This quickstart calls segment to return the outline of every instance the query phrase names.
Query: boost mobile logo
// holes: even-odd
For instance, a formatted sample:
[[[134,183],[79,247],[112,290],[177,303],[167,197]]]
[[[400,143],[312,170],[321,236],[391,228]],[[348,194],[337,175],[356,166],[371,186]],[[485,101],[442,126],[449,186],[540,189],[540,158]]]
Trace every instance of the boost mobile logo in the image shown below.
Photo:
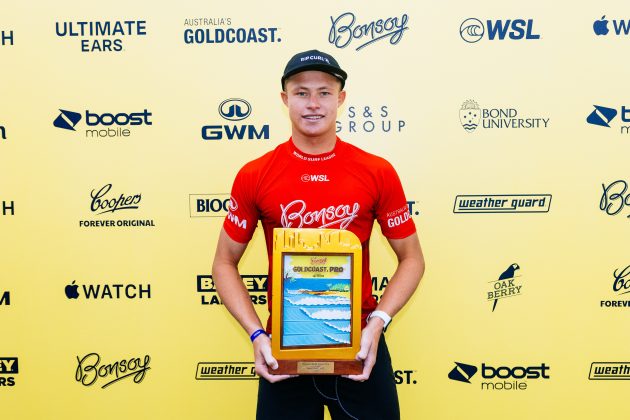
[[[470,379],[475,375],[478,370],[478,368],[474,366],[462,363],[455,362],[456,365],[451,371],[448,375],[448,378],[452,380],[469,383],[470,385]]]
[[[601,126],[610,127],[609,123],[615,118],[617,114],[617,110],[614,109],[596,105],[594,105],[595,109],[592,113],[588,116],[586,121],[590,124]]]
[[[75,127],[82,117],[80,113],[64,110],[60,109],[60,115],[54,120],[53,125],[56,127],[69,130],[75,131],[74,127]]]

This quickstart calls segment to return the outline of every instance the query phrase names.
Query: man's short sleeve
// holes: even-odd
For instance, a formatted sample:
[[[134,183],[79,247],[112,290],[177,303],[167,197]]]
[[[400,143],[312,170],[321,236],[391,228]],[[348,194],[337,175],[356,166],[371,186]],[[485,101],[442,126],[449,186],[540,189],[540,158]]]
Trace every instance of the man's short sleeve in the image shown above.
[[[395,170],[390,163],[385,161],[384,165],[381,169],[379,179],[379,197],[375,211],[377,220],[385,237],[391,239],[402,239],[416,232],[416,228],[410,214],[409,209],[400,180]]]
[[[234,241],[241,243],[248,243],[251,239],[254,233],[259,217],[255,199],[256,184],[257,176],[246,166],[239,171],[236,177],[232,188],[228,212],[223,225],[226,232]]]

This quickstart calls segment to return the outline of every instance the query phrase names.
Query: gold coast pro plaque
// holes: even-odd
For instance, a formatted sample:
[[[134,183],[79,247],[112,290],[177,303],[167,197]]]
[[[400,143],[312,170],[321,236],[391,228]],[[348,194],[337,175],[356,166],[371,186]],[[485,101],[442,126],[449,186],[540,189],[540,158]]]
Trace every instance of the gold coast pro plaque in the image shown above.
[[[351,231],[331,229],[300,229],[278,228],[274,230],[273,248],[272,318],[272,352],[279,365],[274,374],[360,374],[363,368],[362,362],[354,359],[360,348],[361,326],[361,272],[362,254],[360,241]]]

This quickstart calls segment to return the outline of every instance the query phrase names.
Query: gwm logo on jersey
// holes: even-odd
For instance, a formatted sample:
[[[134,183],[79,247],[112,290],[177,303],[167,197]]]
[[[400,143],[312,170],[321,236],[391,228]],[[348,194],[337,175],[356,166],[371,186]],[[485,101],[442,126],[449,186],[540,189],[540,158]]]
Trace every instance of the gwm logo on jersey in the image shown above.
[[[94,189],[90,192],[90,203],[89,207],[93,215],[98,216],[98,220],[79,220],[79,227],[106,227],[110,228],[119,227],[155,227],[154,219],[126,219],[124,218],[128,213],[137,211],[143,195],[139,193],[136,194],[110,193],[112,189],[112,184],[107,184],[102,187]],[[119,219],[102,219],[103,215],[124,215]]]
[[[456,213],[549,213],[552,194],[516,194],[514,195],[456,195],[453,212]]]
[[[615,216],[624,211],[624,215],[629,212],[624,210],[625,206],[630,205],[630,193],[628,190],[628,183],[623,180],[618,180],[606,185],[607,184],[602,184],[603,191],[600,200],[600,210],[611,216]],[[630,219],[630,213],[625,216]]]
[[[618,298],[614,300],[600,300],[600,307],[611,308],[630,308],[630,301],[629,296],[623,296],[630,293],[630,265],[628,265],[624,268],[618,268],[613,271],[612,290]]]
[[[188,18],[184,20],[184,26],[183,39],[185,44],[211,45],[220,44],[248,44],[248,47],[260,44],[268,44],[279,43],[282,41],[278,27],[232,26],[232,18],[228,17],[212,17],[210,18]]]
[[[406,126],[406,120],[397,116],[393,115],[389,105],[349,105],[345,114],[341,116],[340,120],[336,120],[336,132],[350,134],[358,133],[363,134],[377,134],[380,136],[391,134],[401,133]]]
[[[146,36],[146,20],[117,20],[113,21],[68,21],[55,23],[55,29],[57,37],[68,37],[73,38],[79,41],[81,52],[119,52],[124,51],[124,47],[123,40],[133,37]]]
[[[53,125],[58,128],[71,131],[76,131],[75,127],[83,120],[89,128],[85,130],[85,138],[119,138],[132,136],[132,130],[126,127],[135,127],[145,125],[150,126],[153,124],[151,120],[152,113],[145,109],[141,112],[134,112],[130,113],[122,112],[105,112],[103,113],[86,110],[84,114],[77,112],[61,109],[59,109],[60,113],[53,121]]]
[[[586,122],[592,125],[611,128],[610,124],[619,113],[622,123],[630,123],[630,109],[623,106],[620,108],[619,112],[614,108],[605,107],[600,105],[594,105],[594,110],[586,117]],[[630,134],[630,125],[622,125],[620,128],[620,134]]]
[[[0,30],[0,47],[9,46],[13,46],[14,44],[14,34],[13,30]]]
[[[140,284],[89,284],[77,285],[75,280],[72,283],[67,285],[64,290],[66,297],[71,300],[75,300],[80,297],[79,288],[80,286],[83,293],[83,297],[88,300],[118,300],[125,299],[129,300],[144,299],[151,299],[151,284],[144,285]]]
[[[492,302],[492,311],[495,311],[499,299],[509,298],[521,295],[522,284],[518,283],[517,277],[521,275],[516,273],[521,269],[518,264],[515,263],[510,265],[507,269],[500,274],[497,280],[491,281],[490,291],[487,292],[487,300]]]
[[[106,363],[102,361],[101,356],[97,353],[90,353],[82,357],[77,356],[78,365],[75,374],[75,380],[85,386],[100,385],[102,389],[125,379],[132,379],[134,383],[138,384],[143,381],[148,371],[151,358],[148,354],[142,357],[123,358],[114,362]]]
[[[268,276],[266,274],[254,275],[243,275],[242,273],[241,278],[250,296],[252,303],[256,305],[267,305],[267,280]],[[211,275],[197,275],[197,292],[201,294],[201,305],[223,305],[217,293],[215,284]]]
[[[361,21],[351,12],[346,12],[336,17],[330,16],[331,24],[328,39],[329,43],[338,48],[345,48],[351,46],[357,51],[375,43],[385,41],[395,45],[399,43],[408,27],[409,16],[405,14],[398,16],[383,17],[370,21]]]
[[[244,99],[234,98],[230,98],[223,101],[219,104],[218,111],[219,115],[228,122],[233,122],[234,124],[223,124],[207,125],[203,126],[201,130],[203,140],[221,140],[225,138],[228,140],[254,140],[269,139],[269,125],[267,124],[260,126],[249,124],[235,124],[248,118],[252,112],[252,107],[250,103]]]
[[[541,38],[540,34],[536,34],[533,29],[534,19],[518,19],[488,20],[482,21],[476,18],[468,18],[462,22],[459,29],[460,37],[465,41],[469,43],[475,43],[486,37],[488,41],[496,41],[511,40],[515,41],[522,40],[537,40]]]
[[[630,33],[630,20],[619,20],[613,19],[613,31],[614,35],[621,36],[628,36]],[[600,18],[602,19],[596,20],[593,24],[593,30],[596,35],[600,36],[604,36],[609,34],[610,30],[608,26],[609,22],[605,15]]]
[[[15,374],[19,373],[18,362],[18,357],[0,357],[0,388],[5,386],[10,387],[15,386]]]
[[[485,129],[528,129],[547,128],[551,119],[547,117],[535,117],[527,116],[523,117],[515,107],[503,107],[481,108],[475,100],[466,100],[459,109],[459,119],[462,126],[467,132],[473,132],[480,126]]]
[[[454,381],[473,384],[471,380],[479,370],[481,371],[482,382],[481,383],[481,390],[507,390],[511,391],[526,390],[528,387],[528,380],[546,380],[550,378],[549,373],[550,367],[544,363],[539,365],[527,366],[502,366],[496,367],[487,363],[482,363],[480,370],[477,366],[459,362],[455,362],[455,365],[449,373],[448,378]]]

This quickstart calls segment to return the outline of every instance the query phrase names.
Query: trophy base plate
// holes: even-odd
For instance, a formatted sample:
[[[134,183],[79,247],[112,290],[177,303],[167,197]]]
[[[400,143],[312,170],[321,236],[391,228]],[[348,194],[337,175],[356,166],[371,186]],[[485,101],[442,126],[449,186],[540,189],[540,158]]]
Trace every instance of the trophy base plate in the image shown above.
[[[306,361],[302,360],[277,360],[278,364],[278,369],[271,371],[274,374],[307,375],[356,375],[363,373],[363,362],[355,360],[310,360]]]

